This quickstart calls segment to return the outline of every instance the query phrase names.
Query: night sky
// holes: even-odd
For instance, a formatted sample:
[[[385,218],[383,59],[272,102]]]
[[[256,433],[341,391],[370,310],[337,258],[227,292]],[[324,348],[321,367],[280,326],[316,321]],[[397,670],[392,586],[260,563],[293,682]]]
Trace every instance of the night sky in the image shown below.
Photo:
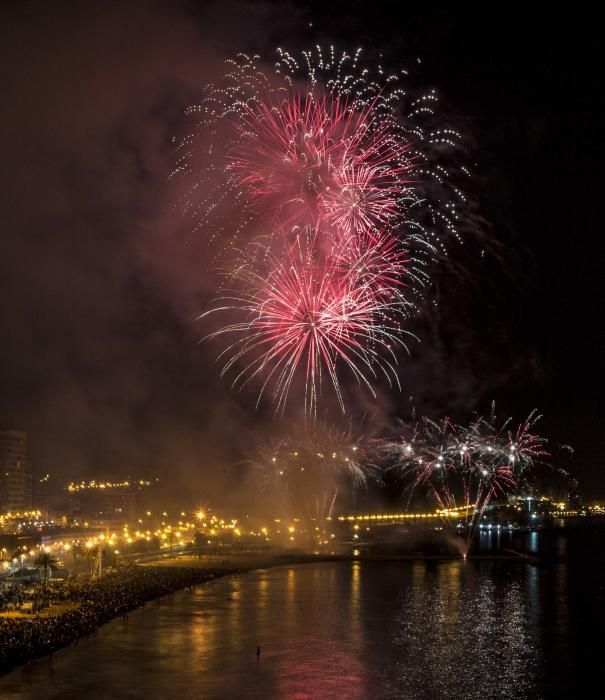
[[[224,73],[224,59],[241,50],[258,52],[270,61],[275,47],[304,48],[317,42],[382,52],[386,66],[410,68],[412,86],[438,89],[445,112],[465,133],[474,174],[471,185],[483,223],[450,253],[464,273],[443,268],[434,274],[439,307],[416,321],[422,341],[401,364],[402,394],[381,394],[380,405],[363,404],[375,431],[394,414],[408,415],[411,404],[436,417],[447,411],[461,419],[497,400],[498,413],[523,417],[536,406],[546,415],[541,428],[554,444],[572,444],[576,455],[568,468],[579,477],[585,497],[605,497],[602,418],[603,330],[601,295],[603,244],[601,208],[602,77],[597,20],[549,8],[548,13],[490,5],[481,10],[435,9],[403,2],[255,3],[14,3],[4,3],[0,15],[2,233],[0,240],[0,422],[29,432],[35,470],[73,478],[136,474],[159,477],[175,491],[215,498],[234,491],[238,475],[230,466],[245,458],[258,435],[284,429],[266,407],[255,413],[253,396],[233,393],[218,377],[214,348],[198,344],[205,331],[196,320],[209,295],[205,244],[176,205],[175,191],[168,179],[175,162],[173,138],[188,132],[184,109],[199,98],[203,85]]]

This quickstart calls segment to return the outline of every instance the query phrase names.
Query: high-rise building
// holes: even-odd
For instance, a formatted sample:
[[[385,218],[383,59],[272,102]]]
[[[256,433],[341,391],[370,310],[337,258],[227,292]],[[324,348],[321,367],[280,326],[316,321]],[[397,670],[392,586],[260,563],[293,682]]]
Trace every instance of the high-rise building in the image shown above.
[[[580,510],[582,507],[582,500],[579,491],[579,482],[575,479],[571,479],[569,482],[567,503],[568,501],[568,507],[573,510]]]
[[[32,473],[27,446],[27,434],[16,430],[0,428],[0,512],[21,512],[31,510],[32,506]]]

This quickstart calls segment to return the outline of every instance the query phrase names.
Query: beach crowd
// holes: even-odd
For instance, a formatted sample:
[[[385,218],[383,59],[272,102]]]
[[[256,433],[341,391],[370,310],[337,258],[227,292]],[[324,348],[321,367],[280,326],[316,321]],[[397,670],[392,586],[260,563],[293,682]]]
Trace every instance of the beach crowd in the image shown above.
[[[184,588],[193,588],[218,576],[234,572],[230,570],[189,568],[129,566],[123,569],[107,573],[99,580],[70,579],[46,594],[51,595],[53,604],[65,604],[71,608],[55,616],[43,616],[36,614],[16,617],[0,616],[0,673],[40,656],[48,654],[80,638],[94,633],[98,626],[118,616],[123,615],[149,601]]]

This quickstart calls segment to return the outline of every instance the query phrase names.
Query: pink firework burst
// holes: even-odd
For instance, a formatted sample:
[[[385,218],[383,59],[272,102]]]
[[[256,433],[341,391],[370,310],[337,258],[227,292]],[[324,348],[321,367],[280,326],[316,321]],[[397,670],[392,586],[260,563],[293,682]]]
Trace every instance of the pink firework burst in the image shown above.
[[[346,98],[336,94],[316,97],[311,92],[303,95],[295,94],[277,102],[260,99],[245,107],[238,129],[240,137],[234,146],[230,160],[235,186],[244,191],[251,206],[265,218],[272,218],[278,229],[286,230],[307,225],[320,229],[330,228],[342,235],[369,234],[373,229],[389,227],[401,207],[401,194],[412,167],[412,161],[407,154],[410,144],[389,129],[389,122],[381,121],[373,103],[354,109]]]
[[[379,234],[373,232],[372,237],[349,237],[345,243],[335,244],[334,253],[336,264],[341,274],[350,276],[359,287],[375,298],[390,303],[398,300],[403,308],[410,310],[413,306],[403,294],[407,289],[406,280],[413,279],[413,272],[410,265],[410,257],[397,238],[387,233]]]
[[[376,292],[379,284],[371,274],[353,275],[339,269],[338,257],[325,253],[316,232],[308,228],[281,259],[269,255],[267,275],[244,268],[239,275],[241,289],[222,297],[209,313],[231,311],[244,318],[215,331],[210,337],[228,334],[237,337],[218,357],[226,358],[222,374],[239,367],[232,385],[244,385],[255,378],[262,378],[259,400],[271,384],[276,411],[283,411],[291,385],[297,375],[303,374],[305,386],[305,410],[315,415],[323,377],[328,377],[344,413],[344,403],[338,372],[338,365],[346,366],[352,375],[375,396],[371,381],[381,374],[392,384],[400,385],[396,369],[396,349],[405,346],[401,320],[405,313],[404,302],[398,298],[390,299]]]
[[[260,397],[272,390],[277,409],[282,410],[297,375],[304,380],[305,411],[315,413],[322,383],[332,386],[344,411],[339,373],[352,375],[374,395],[372,384],[380,374],[399,386],[394,359],[406,335],[401,322],[417,308],[408,298],[420,299],[429,279],[429,261],[446,254],[445,240],[458,237],[457,222],[466,197],[457,185],[459,137],[455,131],[441,127],[435,112],[437,97],[434,91],[412,97],[404,87],[407,71],[385,72],[382,65],[362,65],[360,49],[351,54],[318,46],[297,56],[279,48],[271,68],[257,57],[239,53],[218,85],[209,85],[201,102],[187,110],[198,119],[195,131],[179,142],[176,173],[191,182],[183,197],[184,208],[194,217],[195,225],[216,246],[238,289],[223,296],[207,313],[225,312],[238,318],[209,336],[234,336],[222,354],[224,372],[236,370],[234,385],[260,379]]]

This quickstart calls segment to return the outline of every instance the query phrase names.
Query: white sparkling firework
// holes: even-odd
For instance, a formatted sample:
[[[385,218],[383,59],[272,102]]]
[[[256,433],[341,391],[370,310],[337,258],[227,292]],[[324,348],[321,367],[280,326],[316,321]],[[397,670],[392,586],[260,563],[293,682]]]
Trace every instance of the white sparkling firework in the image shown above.
[[[176,172],[189,186],[182,205],[214,248],[215,258],[231,269],[212,312],[223,311],[239,316],[210,337],[239,332],[243,336],[227,348],[226,370],[248,361],[234,383],[259,378],[262,396],[271,380],[277,409],[282,411],[298,367],[306,374],[305,408],[314,414],[321,388],[322,368],[345,411],[337,364],[346,367],[375,396],[372,380],[382,375],[398,387],[395,350],[406,345],[402,322],[416,307],[428,283],[430,260],[446,255],[449,239],[459,240],[458,211],[466,199],[453,182],[465,171],[459,164],[459,135],[451,129],[437,127],[435,91],[413,98],[404,89],[406,71],[386,75],[380,65],[370,68],[361,62],[361,49],[352,54],[318,47],[297,57],[279,48],[276,61],[270,69],[256,56],[238,55],[220,84],[208,86],[202,101],[188,111],[198,121],[192,134],[180,142]],[[308,237],[313,230],[314,251],[298,255],[301,237]]]

